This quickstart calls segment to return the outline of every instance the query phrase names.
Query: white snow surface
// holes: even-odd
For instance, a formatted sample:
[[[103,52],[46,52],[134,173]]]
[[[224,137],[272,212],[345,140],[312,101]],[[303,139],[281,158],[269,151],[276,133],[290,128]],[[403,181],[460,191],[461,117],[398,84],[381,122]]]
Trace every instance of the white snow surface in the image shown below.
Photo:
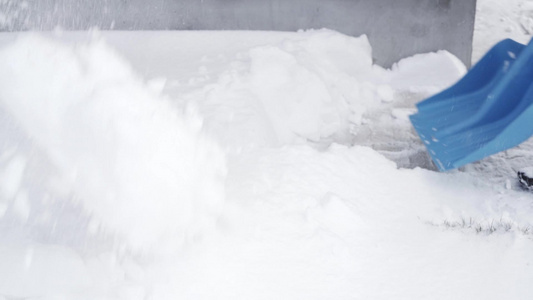
[[[446,51],[417,55],[400,61],[389,70],[372,64],[371,47],[366,37],[350,37],[328,30],[314,30],[292,33],[231,31],[215,32],[73,32],[0,34],[0,273],[0,299],[531,299],[533,276],[533,194],[521,189],[514,170],[527,166],[533,156],[531,142],[455,171],[443,173],[435,171],[409,122],[415,103],[455,82],[467,71],[460,61]],[[495,7],[484,0],[477,7]]]
[[[528,167],[521,169],[518,171],[524,173],[524,175],[530,178],[533,178],[533,167]]]
[[[472,57],[472,61],[476,62],[495,44],[501,40],[509,38],[521,43],[527,44],[533,35],[533,1],[529,0],[477,0],[477,9],[473,42],[474,44]]]

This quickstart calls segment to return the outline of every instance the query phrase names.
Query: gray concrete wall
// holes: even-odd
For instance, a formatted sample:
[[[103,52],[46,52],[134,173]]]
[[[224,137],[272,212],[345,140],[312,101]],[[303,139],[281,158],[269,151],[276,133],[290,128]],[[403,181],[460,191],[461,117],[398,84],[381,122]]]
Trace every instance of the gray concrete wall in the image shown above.
[[[0,30],[7,31],[32,30],[50,30],[57,26],[70,30],[82,30],[97,26],[102,29],[130,30],[269,30],[290,31],[313,28],[327,28],[336,30],[349,35],[357,36],[367,34],[373,47],[376,63],[387,67],[402,58],[418,53],[446,49],[461,59],[466,65],[470,65],[476,0],[0,0]]]

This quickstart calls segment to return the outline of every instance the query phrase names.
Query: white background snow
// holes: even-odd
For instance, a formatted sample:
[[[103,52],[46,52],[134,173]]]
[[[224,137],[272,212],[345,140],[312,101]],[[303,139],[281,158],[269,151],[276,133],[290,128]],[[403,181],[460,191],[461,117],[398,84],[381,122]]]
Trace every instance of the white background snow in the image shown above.
[[[533,194],[520,188],[515,170],[533,164],[532,141],[451,173],[436,172],[408,120],[415,103],[457,81],[467,70],[457,58],[445,51],[417,55],[398,62],[391,70],[372,65],[371,46],[365,36],[349,37],[324,29],[291,33],[269,32],[71,32],[0,34],[0,262],[0,299],[17,299],[531,299],[533,295]],[[477,61],[496,41],[509,37],[525,43],[533,33],[533,1],[478,0],[473,61]]]

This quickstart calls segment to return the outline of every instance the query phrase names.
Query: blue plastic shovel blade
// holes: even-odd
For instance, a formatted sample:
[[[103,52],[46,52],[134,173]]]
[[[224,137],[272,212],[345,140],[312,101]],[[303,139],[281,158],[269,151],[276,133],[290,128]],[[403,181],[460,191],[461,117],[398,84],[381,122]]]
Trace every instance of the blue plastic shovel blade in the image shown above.
[[[453,169],[515,146],[528,139],[533,133],[533,41],[526,46],[508,39],[498,43],[461,79],[451,87],[417,104],[418,112],[410,117],[412,123],[436,165],[442,171]]]

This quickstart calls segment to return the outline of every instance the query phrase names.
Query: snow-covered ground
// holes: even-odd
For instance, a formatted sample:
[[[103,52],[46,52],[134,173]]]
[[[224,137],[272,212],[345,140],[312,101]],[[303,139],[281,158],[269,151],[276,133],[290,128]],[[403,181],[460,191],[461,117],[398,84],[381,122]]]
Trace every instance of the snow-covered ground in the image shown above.
[[[473,51],[473,56],[472,61],[476,63],[494,44],[503,39],[510,38],[527,45],[533,33],[533,1],[529,0],[477,0],[477,12],[474,32]]]
[[[532,141],[448,174],[435,171],[408,120],[415,103],[453,83],[467,71],[455,57],[445,51],[418,55],[402,60],[390,70],[372,64],[371,46],[365,36],[356,38],[325,30],[294,32],[58,32],[43,34],[0,34],[0,267],[0,299],[531,299],[533,295],[533,194],[520,188],[515,170],[533,164]],[[516,23],[527,29],[530,2],[522,0],[505,5],[495,0],[479,0],[474,43],[474,60],[501,38],[514,37],[525,43],[531,33],[513,29]]]

